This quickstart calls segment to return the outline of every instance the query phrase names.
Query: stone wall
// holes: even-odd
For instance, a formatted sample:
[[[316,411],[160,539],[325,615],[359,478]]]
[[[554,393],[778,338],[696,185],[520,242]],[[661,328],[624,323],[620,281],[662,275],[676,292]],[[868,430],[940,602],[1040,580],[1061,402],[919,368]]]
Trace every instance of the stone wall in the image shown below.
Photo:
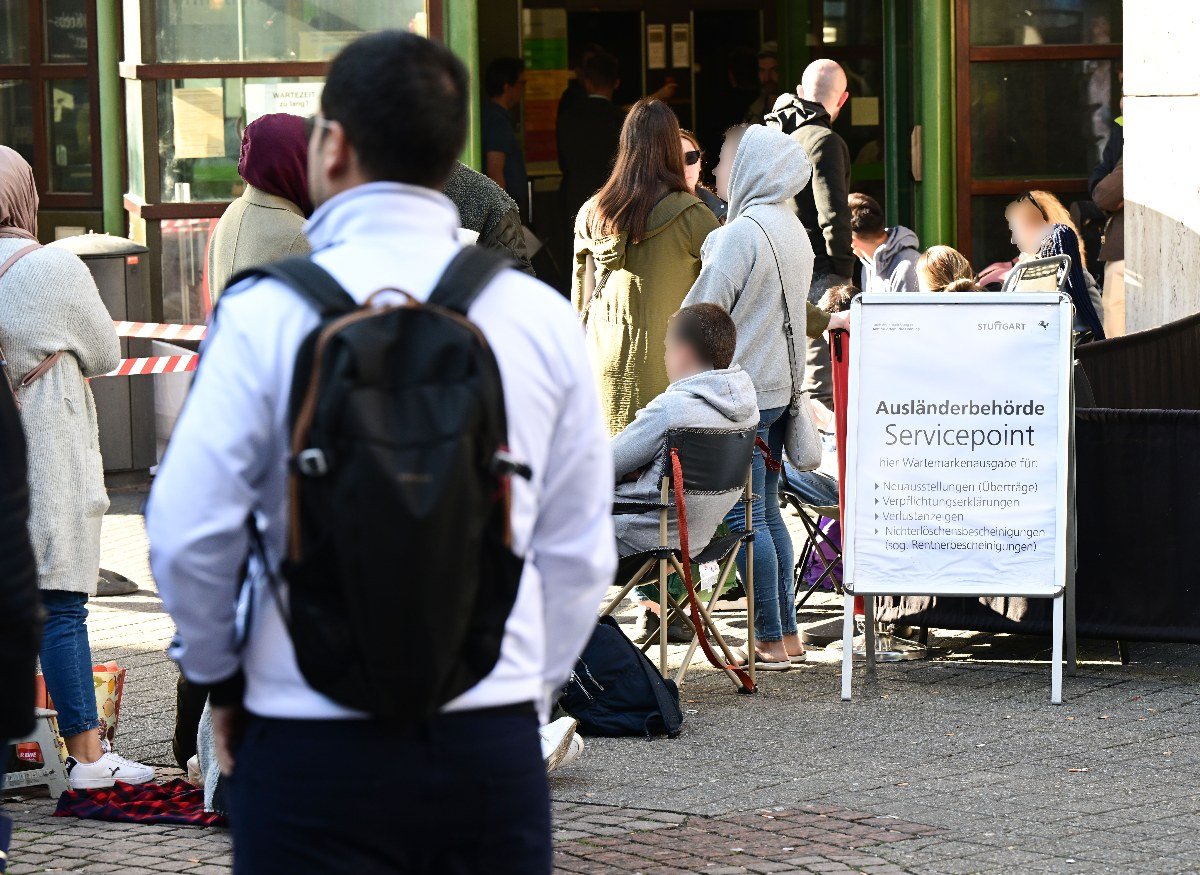
[[[1200,4],[1184,0],[1128,0],[1124,5],[1124,92],[1127,331],[1145,330],[1200,311],[1200,59]]]

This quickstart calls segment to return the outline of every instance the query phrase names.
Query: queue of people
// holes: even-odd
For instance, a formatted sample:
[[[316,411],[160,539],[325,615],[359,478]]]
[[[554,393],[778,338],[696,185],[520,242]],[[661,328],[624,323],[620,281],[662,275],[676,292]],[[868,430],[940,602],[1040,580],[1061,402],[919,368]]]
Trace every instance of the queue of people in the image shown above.
[[[571,180],[585,196],[575,216],[571,304],[531,277],[493,260],[461,268],[466,245],[503,250],[522,263],[518,224],[524,171],[508,137],[524,79],[519,63],[488,70],[487,175],[460,166],[471,92],[466,70],[448,49],[414,34],[384,31],[352,42],[331,63],[318,114],[306,124],[269,115],[247,127],[239,170],[248,188],[214,234],[210,273],[223,287],[201,365],[150,496],[147,515],[152,571],[179,633],[170,653],[207,703],[206,752],[224,779],[238,871],[360,870],[550,872],[551,847],[543,726],[593,627],[599,599],[625,568],[618,560],[658,545],[647,518],[611,519],[613,496],[653,497],[664,468],[664,436],[676,427],[756,430],[750,521],[731,493],[709,497],[694,509],[698,550],[721,522],[755,531],[755,652],[743,656],[759,670],[786,671],[806,659],[794,612],[794,552],[778,501],[786,431],[814,414],[803,390],[819,378],[813,359],[829,330],[845,329],[856,255],[868,290],[958,292],[980,289],[969,261],[949,246],[920,251],[911,230],[885,226],[878,202],[849,192],[849,151],[832,126],[848,96],[845,72],[829,59],[810,64],[796,92],[777,97],[763,124],[738,125],[726,131],[712,192],[701,182],[701,144],[658,97],[642,98],[621,118],[611,170],[592,192],[586,173]],[[315,513],[367,514],[369,507],[300,507],[298,478],[349,478],[300,428],[328,387],[320,382],[297,411],[292,381],[315,338],[318,361],[331,333],[374,316],[380,290],[399,290],[411,309],[443,315],[486,348],[503,402],[497,444],[471,454],[490,525],[499,521],[514,583],[506,603],[483,619],[429,615],[450,641],[465,629],[489,642],[483,658],[448,648],[440,657],[470,679],[437,698],[432,714],[396,715],[330,691],[327,671],[296,635],[296,603],[286,595],[304,548],[301,522]],[[0,555],[17,583],[0,591],[30,623],[30,582],[35,575],[47,618],[40,659],[66,741],[73,788],[152,780],[153,770],[117,756],[98,737],[85,618],[98,564],[100,518],[107,507],[88,377],[107,372],[119,357],[117,338],[85,266],[61,250],[36,248],[36,194],[31,170],[13,151],[0,148],[0,284],[25,291],[0,296],[0,334],[28,449],[28,499],[17,480],[0,482],[0,512],[19,523],[27,513],[29,539]],[[1105,336],[1076,233],[1054,196],[1030,191],[1006,210],[1015,243],[1029,256],[1072,255],[1069,289],[1083,328]],[[394,486],[416,499],[444,500],[427,456],[381,432],[375,417],[394,403],[410,414],[460,402],[380,384],[345,441],[370,440],[395,469]],[[276,276],[239,272],[310,250],[327,311],[319,311]],[[349,782],[339,770],[296,769],[318,749],[375,753],[370,777]],[[601,51],[583,62],[585,100],[611,101],[616,72]],[[328,588],[353,603],[361,581],[335,563]],[[488,827],[465,835],[458,827],[465,798]],[[447,419],[438,441],[455,446],[468,426]],[[379,667],[346,666],[355,683],[371,683]],[[13,429],[13,403],[0,395],[0,428]],[[283,221],[252,240],[263,212]],[[551,746],[561,760],[571,733],[555,731]],[[370,542],[334,547],[370,552]],[[826,502],[831,484],[813,480]]]

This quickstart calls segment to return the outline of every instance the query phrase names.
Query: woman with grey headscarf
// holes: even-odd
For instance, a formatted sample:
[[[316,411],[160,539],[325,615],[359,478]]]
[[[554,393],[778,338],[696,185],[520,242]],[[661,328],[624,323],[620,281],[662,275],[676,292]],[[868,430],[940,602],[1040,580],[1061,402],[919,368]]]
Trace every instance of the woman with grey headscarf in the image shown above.
[[[88,597],[96,592],[99,561],[101,519],[108,506],[99,447],[95,405],[86,379],[99,376],[115,368],[121,355],[118,338],[89,271],[77,256],[61,248],[39,246],[36,235],[38,200],[32,168],[17,152],[0,145],[0,341],[4,374],[14,388],[27,445],[30,504],[29,527],[46,621],[40,653],[42,671],[68,751],[67,768],[73,790],[112,786],[116,780],[139,784],[153,779],[153,769],[117,756],[100,737],[86,622]]]

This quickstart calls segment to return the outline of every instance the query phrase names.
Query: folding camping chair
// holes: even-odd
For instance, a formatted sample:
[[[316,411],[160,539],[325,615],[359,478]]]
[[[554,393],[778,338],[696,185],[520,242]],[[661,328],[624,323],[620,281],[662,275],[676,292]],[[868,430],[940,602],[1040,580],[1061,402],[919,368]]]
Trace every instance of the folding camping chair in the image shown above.
[[[737,687],[752,693],[755,681],[754,658],[748,660],[749,687],[745,682],[746,672],[739,672],[732,667],[737,660],[712,618],[713,605],[733,570],[738,552],[744,543],[747,553],[747,573],[744,585],[747,595],[747,655],[754,654],[753,527],[715,537],[691,562],[699,564],[718,562],[719,571],[713,591],[707,603],[695,597],[694,587],[684,598],[696,608],[693,616],[668,590],[667,579],[672,571],[686,581],[691,571],[684,569],[682,552],[669,545],[669,515],[673,502],[674,476],[670,460],[675,453],[680,463],[685,516],[688,496],[727,492],[740,489],[746,520],[751,521],[752,483],[750,473],[756,430],[720,431],[697,429],[670,430],[666,438],[666,469],[662,473],[659,502],[647,503],[616,503],[613,510],[616,515],[657,512],[659,516],[659,547],[621,560],[625,566],[637,565],[637,571],[623,585],[620,593],[603,607],[602,616],[610,615],[635,586],[657,583],[659,594],[659,669],[665,677],[667,673],[667,630],[672,617],[682,614],[694,628],[695,635],[674,680],[681,685],[698,646],[703,647],[711,663],[722,669]],[[715,640],[719,654],[706,642]],[[652,639],[642,649],[651,647]]]
[[[779,494],[781,502],[796,509],[807,535],[794,569],[795,591],[799,595],[794,610],[799,611],[817,590],[827,582],[832,582],[833,587],[839,595],[843,593],[840,573],[835,576],[842,563],[841,546],[830,538],[820,525],[821,518],[840,521],[840,510],[837,506],[818,505],[806,500],[797,486],[789,479],[787,465],[780,472]],[[804,578],[811,565],[818,560],[824,565],[820,573],[800,596]],[[826,556],[825,549],[832,553],[832,559]]]
[[[1005,279],[1001,290],[1005,292],[1056,292],[1065,291],[1072,261],[1066,254],[1017,263]]]

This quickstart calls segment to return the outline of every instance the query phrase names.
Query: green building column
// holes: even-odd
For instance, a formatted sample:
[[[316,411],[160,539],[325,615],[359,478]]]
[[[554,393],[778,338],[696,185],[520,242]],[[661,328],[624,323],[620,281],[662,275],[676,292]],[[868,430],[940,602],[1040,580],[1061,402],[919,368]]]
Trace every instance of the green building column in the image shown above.
[[[956,141],[955,118],[954,0],[919,0],[915,5],[917,71],[914,84],[916,112],[915,123],[921,126],[921,182],[917,185],[916,200],[917,233],[923,247],[938,244],[954,244],[956,240]]]
[[[123,115],[119,71],[119,48],[121,40],[119,25],[119,0],[97,0],[96,8],[100,138],[103,226],[106,233],[118,236],[126,236],[126,216],[123,205],[124,155],[122,148]]]
[[[785,92],[795,90],[800,81],[803,72],[812,59],[812,50],[808,42],[811,29],[810,3],[806,0],[779,0],[777,7],[777,32],[776,36],[779,47],[780,88]]]
[[[444,0],[443,15],[446,45],[460,58],[467,67],[471,77],[471,96],[468,104],[470,117],[467,141],[462,158],[463,163],[481,171],[480,116],[480,101],[482,72],[479,68],[479,39],[477,5],[478,0]]]

